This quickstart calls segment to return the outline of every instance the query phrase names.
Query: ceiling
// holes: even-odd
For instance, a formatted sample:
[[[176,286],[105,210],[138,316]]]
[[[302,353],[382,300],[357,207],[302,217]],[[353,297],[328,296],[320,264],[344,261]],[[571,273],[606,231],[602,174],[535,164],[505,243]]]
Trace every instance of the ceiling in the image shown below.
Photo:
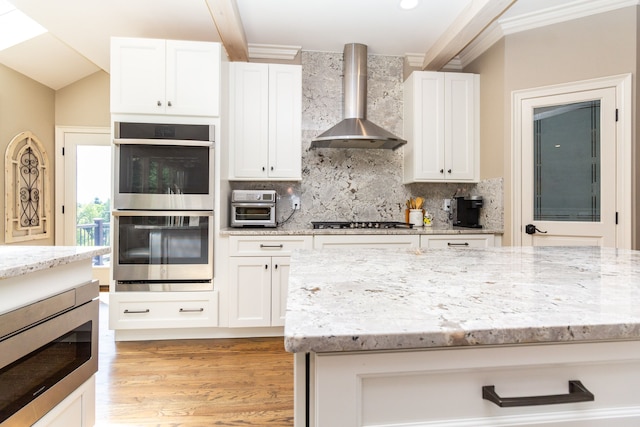
[[[487,27],[493,18],[473,28],[472,24],[458,25],[465,12],[479,3],[501,3],[507,6],[514,0],[421,0],[417,8],[410,11],[401,10],[396,0],[97,0],[9,0],[20,10],[46,28],[48,32],[0,52],[1,63],[55,90],[59,89],[100,70],[109,71],[109,45],[111,36],[140,37],[223,42],[232,59],[239,43],[248,53],[248,58],[287,58],[301,50],[342,52],[344,44],[354,42],[366,44],[370,54],[406,56],[420,65],[448,34],[456,41],[447,50],[447,61],[455,56],[460,60],[477,54],[508,33],[636,4],[639,0],[517,0],[496,20]],[[488,20],[478,13],[471,21]]]

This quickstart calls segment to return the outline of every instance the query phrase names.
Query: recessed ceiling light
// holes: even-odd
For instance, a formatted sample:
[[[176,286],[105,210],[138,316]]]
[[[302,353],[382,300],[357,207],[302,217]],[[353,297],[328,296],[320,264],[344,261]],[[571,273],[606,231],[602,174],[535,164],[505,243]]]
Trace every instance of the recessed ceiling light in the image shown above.
[[[419,0],[400,0],[400,7],[405,10],[410,10],[415,8],[418,6]]]

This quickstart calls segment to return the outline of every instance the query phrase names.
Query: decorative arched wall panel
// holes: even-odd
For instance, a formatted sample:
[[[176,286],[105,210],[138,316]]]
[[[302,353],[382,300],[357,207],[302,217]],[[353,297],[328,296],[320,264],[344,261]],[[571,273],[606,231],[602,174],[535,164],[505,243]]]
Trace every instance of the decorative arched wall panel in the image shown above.
[[[45,150],[42,144],[32,132],[26,131],[20,133],[14,137],[7,147],[5,155],[5,243],[41,239],[49,237],[51,232],[50,219],[51,214],[50,207],[51,192],[47,185],[49,181],[49,161]]]

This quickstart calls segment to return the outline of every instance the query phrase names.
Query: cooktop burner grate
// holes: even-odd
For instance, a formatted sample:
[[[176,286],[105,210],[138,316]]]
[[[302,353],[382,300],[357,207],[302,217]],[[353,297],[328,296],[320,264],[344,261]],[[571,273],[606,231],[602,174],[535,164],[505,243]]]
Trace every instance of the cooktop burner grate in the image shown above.
[[[393,221],[313,221],[312,224],[313,229],[409,229],[413,228],[413,224]]]

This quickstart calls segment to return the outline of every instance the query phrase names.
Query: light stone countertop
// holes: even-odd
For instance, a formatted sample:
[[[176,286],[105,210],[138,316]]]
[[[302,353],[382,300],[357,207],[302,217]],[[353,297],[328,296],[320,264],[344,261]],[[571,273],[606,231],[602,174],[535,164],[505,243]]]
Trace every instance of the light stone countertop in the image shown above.
[[[42,270],[109,253],[110,247],[80,246],[24,246],[0,245],[0,280],[23,275],[37,271]]]
[[[579,247],[497,247],[493,248],[399,249],[379,249],[296,251],[292,254],[285,328],[285,348],[291,352],[318,352],[405,349],[483,345],[566,342],[571,341],[640,339],[640,251]]]
[[[284,236],[293,235],[365,235],[369,234],[382,235],[437,235],[448,234],[452,235],[467,234],[503,234],[503,230],[491,229],[482,229],[454,227],[456,228],[421,227],[417,227],[410,229],[329,229],[295,228],[291,229],[285,228],[222,228],[219,235],[226,236],[276,236],[280,235]]]

